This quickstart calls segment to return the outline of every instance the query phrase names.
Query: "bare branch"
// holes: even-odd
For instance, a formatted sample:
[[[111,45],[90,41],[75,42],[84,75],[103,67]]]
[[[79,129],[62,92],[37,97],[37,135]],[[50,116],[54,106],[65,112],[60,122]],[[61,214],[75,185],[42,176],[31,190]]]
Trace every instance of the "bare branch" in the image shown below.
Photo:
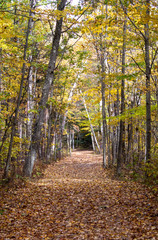
[[[158,52],[158,46],[155,52],[154,57],[153,57],[150,69],[151,70],[153,66],[154,62],[156,58],[156,56]]]
[[[51,23],[49,19],[48,22],[53,36],[53,28]]]
[[[129,56],[127,57],[129,57],[133,60],[136,65],[137,65],[141,72],[143,72],[143,74],[147,74],[146,73],[139,65],[133,57]]]

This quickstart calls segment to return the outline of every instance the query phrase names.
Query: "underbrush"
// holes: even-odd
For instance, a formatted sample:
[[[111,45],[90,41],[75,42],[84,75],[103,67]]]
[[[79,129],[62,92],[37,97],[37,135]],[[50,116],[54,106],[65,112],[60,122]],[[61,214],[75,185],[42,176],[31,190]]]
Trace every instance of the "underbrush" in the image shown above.
[[[1,169],[0,174],[0,186],[3,187],[11,188],[23,186],[26,184],[29,178],[23,176],[23,165],[18,166],[18,168],[12,164],[11,163],[7,179],[3,179],[3,175],[4,169]],[[48,164],[46,164],[41,161],[37,161],[34,167],[31,179],[33,179],[33,180],[41,178],[44,174],[44,171]]]
[[[153,193],[157,195],[158,193],[158,155],[156,151],[152,154],[152,156],[151,161],[148,163],[144,163],[144,161],[143,159],[140,163],[136,157],[131,164],[125,165],[124,166],[122,169],[122,173],[120,177],[122,179],[128,181],[134,181],[139,182],[146,185],[147,186],[151,189]]]

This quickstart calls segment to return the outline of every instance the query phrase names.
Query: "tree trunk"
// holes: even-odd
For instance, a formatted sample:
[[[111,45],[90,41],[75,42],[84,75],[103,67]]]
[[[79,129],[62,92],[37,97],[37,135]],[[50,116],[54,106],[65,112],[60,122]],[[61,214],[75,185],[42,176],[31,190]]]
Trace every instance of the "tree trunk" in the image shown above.
[[[28,117],[27,124],[27,137],[30,142],[31,142],[32,130],[33,120],[34,114],[32,110],[34,109],[34,100],[36,84],[36,77],[37,71],[36,67],[35,70],[32,65],[31,65],[30,65],[28,75],[28,93],[27,110],[28,114],[27,119]],[[35,15],[35,14],[33,11],[31,16],[30,23],[30,34],[32,37],[32,33],[34,26],[34,24],[35,22],[33,18]],[[29,56],[29,60],[30,64],[31,64],[32,64],[33,58],[32,50]],[[34,75],[33,73],[34,70]]]
[[[34,69],[34,75],[33,72],[33,66],[30,66],[29,70],[28,79],[28,100],[27,105],[28,115],[27,119],[28,117],[27,124],[27,137],[30,142],[31,142],[32,130],[33,121],[34,115],[33,111],[35,103],[34,102],[35,91],[36,85],[36,79],[37,69]],[[32,56],[29,57],[32,58]]]
[[[68,130],[66,131],[68,131],[67,135],[68,139],[68,152],[71,157],[71,127],[69,123],[68,125]]]
[[[46,158],[46,162],[50,162],[49,161],[51,157],[51,151],[52,137],[51,138],[52,129],[54,132],[54,128],[53,130],[52,128],[52,124],[54,119],[54,123],[57,119],[57,115],[53,110],[53,108],[52,103],[50,103],[48,111],[49,116],[48,117],[48,122],[47,137],[47,143]],[[53,96],[53,88],[52,88],[50,94],[51,99]]]
[[[109,120],[109,124],[107,130],[107,142],[108,156],[108,166],[112,165],[111,164],[111,150],[110,152],[111,148],[110,150],[111,141],[111,137],[110,124],[111,111],[110,106],[111,108],[110,103],[110,90],[111,86],[109,86],[109,97],[108,101],[109,99],[108,110]]]
[[[121,171],[122,163],[125,162],[125,124],[123,120],[121,118],[120,123],[120,127],[119,144],[118,152],[117,165],[117,174],[120,175],[121,173]],[[122,76],[123,76],[121,84],[121,113],[122,115],[125,109],[125,93],[124,95],[125,83],[124,79],[125,71],[125,64],[126,46],[126,19],[124,20],[123,33],[123,39],[122,56]]]
[[[1,70],[2,66],[2,50],[0,47],[0,93],[1,95],[2,87],[2,68]],[[0,142],[2,137],[2,132],[0,128]],[[1,100],[0,102],[0,113],[1,111]]]
[[[72,130],[72,148],[74,151],[75,147],[74,134],[74,130]]]
[[[128,143],[127,152],[128,150],[127,154],[127,158],[126,162],[129,163],[131,159],[132,153],[132,149],[133,135],[133,131],[132,118],[129,120],[131,121],[128,125],[128,131],[127,129],[128,133]]]
[[[94,138],[92,133],[91,131],[91,136],[92,146],[94,153],[96,150],[94,140]]]
[[[146,4],[147,8],[146,13],[146,18],[148,19],[146,24],[145,25],[145,55],[146,73],[146,158],[146,162],[150,162],[151,158],[151,105],[150,88],[150,76],[151,72],[150,65],[149,48],[150,47],[149,38],[149,26],[148,21],[149,23],[150,7],[150,0],[146,0]]]
[[[101,88],[102,104],[102,125],[103,129],[102,130],[102,137],[103,153],[103,166],[105,169],[107,164],[106,161],[106,133],[107,135],[106,128],[106,119],[105,102],[105,92],[106,86],[104,81],[105,77],[102,77],[101,78]],[[106,53],[102,53],[101,56],[101,72],[103,76],[105,75],[105,59],[104,54]]]
[[[95,141],[99,154],[101,152],[100,147],[97,140],[93,127],[92,123],[91,125],[91,120],[89,114],[86,104],[84,97],[82,96],[83,101],[84,105],[88,118],[90,126],[92,137],[93,135],[94,143]],[[82,93],[80,90],[81,94],[82,94]]]
[[[52,46],[48,68],[44,84],[42,92],[42,96],[39,105],[38,114],[35,123],[33,127],[32,140],[27,158],[26,158],[24,167],[23,171],[25,176],[31,177],[32,172],[35,160],[36,160],[38,150],[38,146],[40,142],[41,134],[41,130],[44,118],[44,115],[49,93],[52,83],[54,79],[54,73],[56,61],[58,53],[59,45],[61,36],[63,19],[62,16],[59,20],[57,18],[55,31],[53,39]],[[58,11],[63,11],[65,7],[66,3],[66,0],[61,0],[57,7]]]

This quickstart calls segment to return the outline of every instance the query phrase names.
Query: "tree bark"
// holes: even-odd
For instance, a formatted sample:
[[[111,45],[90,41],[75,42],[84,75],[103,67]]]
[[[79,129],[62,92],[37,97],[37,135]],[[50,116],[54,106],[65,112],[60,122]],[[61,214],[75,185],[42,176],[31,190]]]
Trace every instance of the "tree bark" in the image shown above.
[[[145,56],[146,74],[146,156],[145,160],[146,162],[150,162],[151,158],[151,109],[150,84],[150,77],[151,73],[149,51],[150,44],[149,41],[149,25],[150,7],[150,0],[146,0],[146,8],[147,6],[146,14],[147,22],[145,25]]]
[[[110,90],[111,86],[109,86],[109,97],[108,102],[109,100],[108,108],[109,122],[109,124],[107,128],[107,142],[108,156],[108,166],[112,165],[111,164],[111,150],[110,152],[111,148],[110,150],[111,146],[111,133],[110,129],[111,131],[110,126],[110,122],[111,112],[111,108],[110,99],[111,101],[110,96]]]
[[[75,147],[74,134],[74,128],[72,131],[72,148],[74,151]]]
[[[101,75],[102,73],[101,82],[101,88],[102,104],[102,127],[103,125],[102,133],[102,137],[103,153],[103,166],[105,169],[107,165],[106,160],[106,136],[107,132],[106,129],[107,131],[106,123],[106,119],[105,102],[105,93],[106,85],[104,79],[105,81],[105,75],[106,69],[105,64],[105,60],[108,60],[106,59],[105,58],[105,54],[102,49],[100,63],[101,61]]]
[[[92,133],[91,131],[91,136],[92,146],[94,153],[96,150],[94,140],[94,138]]]
[[[2,48],[0,48],[0,94],[2,90],[2,68],[1,70],[2,66]],[[0,142],[2,137],[2,132],[0,128]],[[0,102],[0,113],[1,111],[1,100]]]
[[[67,141],[68,149],[68,153],[71,157],[71,140],[72,142],[71,135],[71,126],[72,125],[68,124],[67,135]]]
[[[37,70],[38,69],[33,69],[33,66],[30,66],[29,70],[28,79],[28,100],[27,105],[28,115],[27,119],[28,117],[27,124],[27,137],[30,142],[31,142],[32,132],[32,128],[34,115],[33,111],[35,103],[34,100],[36,85],[36,78]],[[34,70],[34,74],[33,74],[33,70]],[[32,58],[32,56],[29,57]],[[34,78],[33,76],[34,75]]]
[[[47,143],[46,158],[46,162],[50,162],[49,161],[51,157],[51,150],[52,138],[51,134],[53,129],[52,128],[53,119],[55,121],[57,120],[56,116],[58,115],[54,112],[53,108],[52,103],[50,103],[48,111],[49,116],[48,118],[48,122],[47,137]],[[53,96],[53,88],[52,88],[50,94],[51,99]]]
[[[119,175],[121,174],[121,170],[122,164],[125,160],[125,124],[123,120],[121,118],[120,123],[120,127],[119,144],[118,152],[117,165],[117,174]],[[121,114],[123,114],[125,109],[125,92],[124,94],[125,84],[124,78],[125,72],[125,65],[126,47],[126,19],[124,20],[123,33],[123,39],[122,56],[122,74],[123,76],[121,84]]]

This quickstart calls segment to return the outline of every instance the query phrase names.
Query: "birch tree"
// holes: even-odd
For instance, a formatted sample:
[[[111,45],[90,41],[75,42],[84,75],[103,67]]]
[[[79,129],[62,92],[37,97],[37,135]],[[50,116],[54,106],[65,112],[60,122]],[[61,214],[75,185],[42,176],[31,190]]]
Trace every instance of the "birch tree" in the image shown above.
[[[85,109],[87,114],[90,126],[91,132],[91,136],[92,140],[93,150],[95,150],[95,143],[97,147],[99,154],[101,152],[100,147],[97,140],[94,130],[93,126],[91,122],[90,116],[88,110],[85,99],[82,93],[82,91],[80,91],[82,98]]]

